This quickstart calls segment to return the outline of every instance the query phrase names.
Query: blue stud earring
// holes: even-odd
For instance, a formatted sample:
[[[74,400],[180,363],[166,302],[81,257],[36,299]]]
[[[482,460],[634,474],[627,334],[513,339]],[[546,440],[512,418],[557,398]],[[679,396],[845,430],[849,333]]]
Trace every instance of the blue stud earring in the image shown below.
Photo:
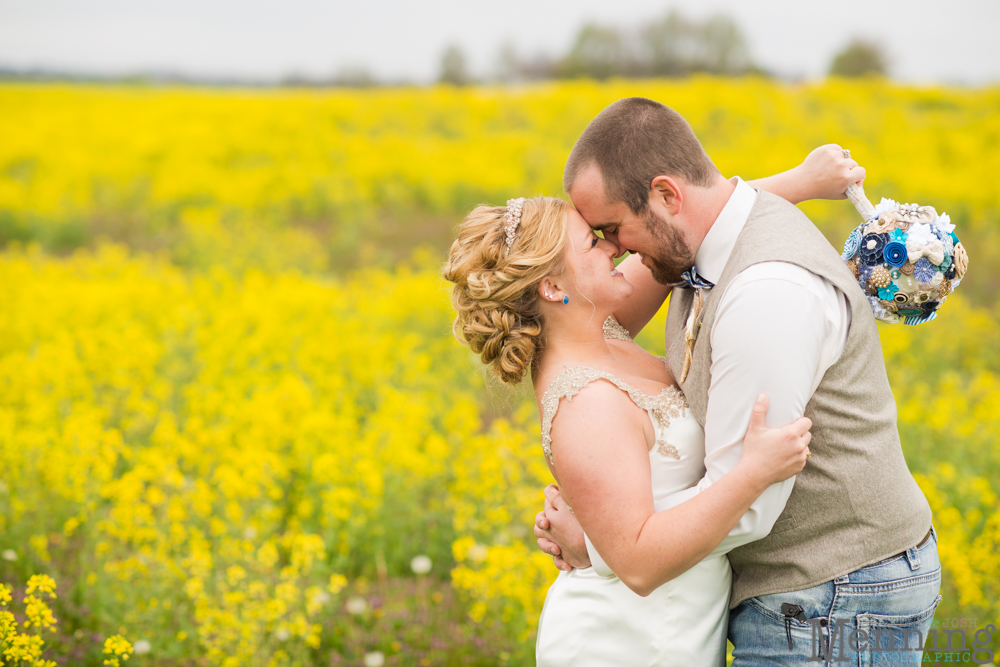
[[[568,296],[564,296],[563,303],[565,305],[567,305],[569,301]]]

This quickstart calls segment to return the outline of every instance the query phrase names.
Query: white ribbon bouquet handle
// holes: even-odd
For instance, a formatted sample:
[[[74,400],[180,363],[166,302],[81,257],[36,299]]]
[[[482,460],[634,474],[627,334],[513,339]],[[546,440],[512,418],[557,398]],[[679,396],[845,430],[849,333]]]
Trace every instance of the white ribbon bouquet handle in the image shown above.
[[[857,184],[851,184],[845,191],[846,196],[866,222],[876,216],[875,208],[866,197],[863,187]]]

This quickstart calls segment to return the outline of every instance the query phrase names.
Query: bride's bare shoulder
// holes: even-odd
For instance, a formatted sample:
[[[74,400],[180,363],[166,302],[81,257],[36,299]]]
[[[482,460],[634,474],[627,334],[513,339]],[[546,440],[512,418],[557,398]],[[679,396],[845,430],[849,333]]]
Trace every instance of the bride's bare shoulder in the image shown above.
[[[597,378],[576,389],[574,394],[550,393],[543,402],[543,446],[552,461],[563,461],[563,468],[570,461],[584,462],[578,456],[585,453],[583,458],[588,459],[609,448],[620,449],[634,443],[638,451],[649,449],[643,422],[646,413],[638,408],[625,391],[603,378]]]
[[[587,367],[569,367],[564,372],[557,375],[539,399],[543,421],[551,422],[553,426],[570,422],[590,426],[596,423],[610,423],[633,418],[632,412],[636,407],[626,390],[629,386],[610,373]]]

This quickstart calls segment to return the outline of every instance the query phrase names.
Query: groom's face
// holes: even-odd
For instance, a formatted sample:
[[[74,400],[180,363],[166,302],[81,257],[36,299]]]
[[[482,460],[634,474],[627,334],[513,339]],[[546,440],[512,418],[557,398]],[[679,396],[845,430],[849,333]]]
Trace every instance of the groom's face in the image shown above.
[[[662,284],[671,284],[681,281],[680,274],[691,267],[694,262],[694,253],[686,243],[676,220],[671,219],[669,212],[651,204],[643,213],[637,215],[622,201],[614,202],[608,201],[602,176],[598,167],[592,164],[578,175],[569,194],[576,209],[593,229],[601,231],[605,237],[618,247],[618,257],[626,252],[641,254],[643,264],[650,269],[653,278]]]

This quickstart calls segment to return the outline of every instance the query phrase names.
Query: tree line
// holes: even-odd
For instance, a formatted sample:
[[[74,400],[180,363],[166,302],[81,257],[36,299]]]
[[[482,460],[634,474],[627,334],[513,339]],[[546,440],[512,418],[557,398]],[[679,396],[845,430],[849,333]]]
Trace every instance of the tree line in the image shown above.
[[[732,18],[719,13],[702,20],[689,18],[676,10],[631,27],[619,27],[590,22],[581,27],[564,54],[556,56],[542,52],[530,56],[520,53],[511,44],[501,47],[492,71],[474,74],[465,54],[458,45],[449,45],[440,58],[437,80],[443,83],[462,85],[486,81],[510,82],[581,78],[601,80],[616,77],[634,78],[683,77],[698,73],[735,76],[749,74],[768,76],[774,75],[754,62],[747,38]],[[362,65],[344,67],[332,75],[318,77],[291,73],[277,81],[256,80],[251,78],[228,78],[188,76],[167,72],[140,73],[133,76],[91,75],[45,70],[5,68],[0,64],[0,80],[112,82],[205,85],[262,85],[363,87],[413,84],[407,80],[383,80]],[[879,44],[855,38],[832,59],[828,74],[838,76],[886,75],[888,70],[888,58]]]
[[[572,78],[590,78],[600,80],[616,77],[634,78],[681,77],[699,73],[723,75],[757,74],[767,76],[772,74],[753,62],[747,38],[733,19],[720,13],[703,20],[690,19],[675,10],[659,18],[626,29],[589,22],[581,27],[566,53],[557,57],[544,54],[526,58],[509,45],[501,49],[496,70],[488,79],[506,82]],[[840,76],[858,76],[887,73],[887,58],[879,45],[855,38],[832,61],[829,74]],[[464,53],[456,44],[445,50],[440,62],[439,81],[456,85],[464,85],[475,81]]]

